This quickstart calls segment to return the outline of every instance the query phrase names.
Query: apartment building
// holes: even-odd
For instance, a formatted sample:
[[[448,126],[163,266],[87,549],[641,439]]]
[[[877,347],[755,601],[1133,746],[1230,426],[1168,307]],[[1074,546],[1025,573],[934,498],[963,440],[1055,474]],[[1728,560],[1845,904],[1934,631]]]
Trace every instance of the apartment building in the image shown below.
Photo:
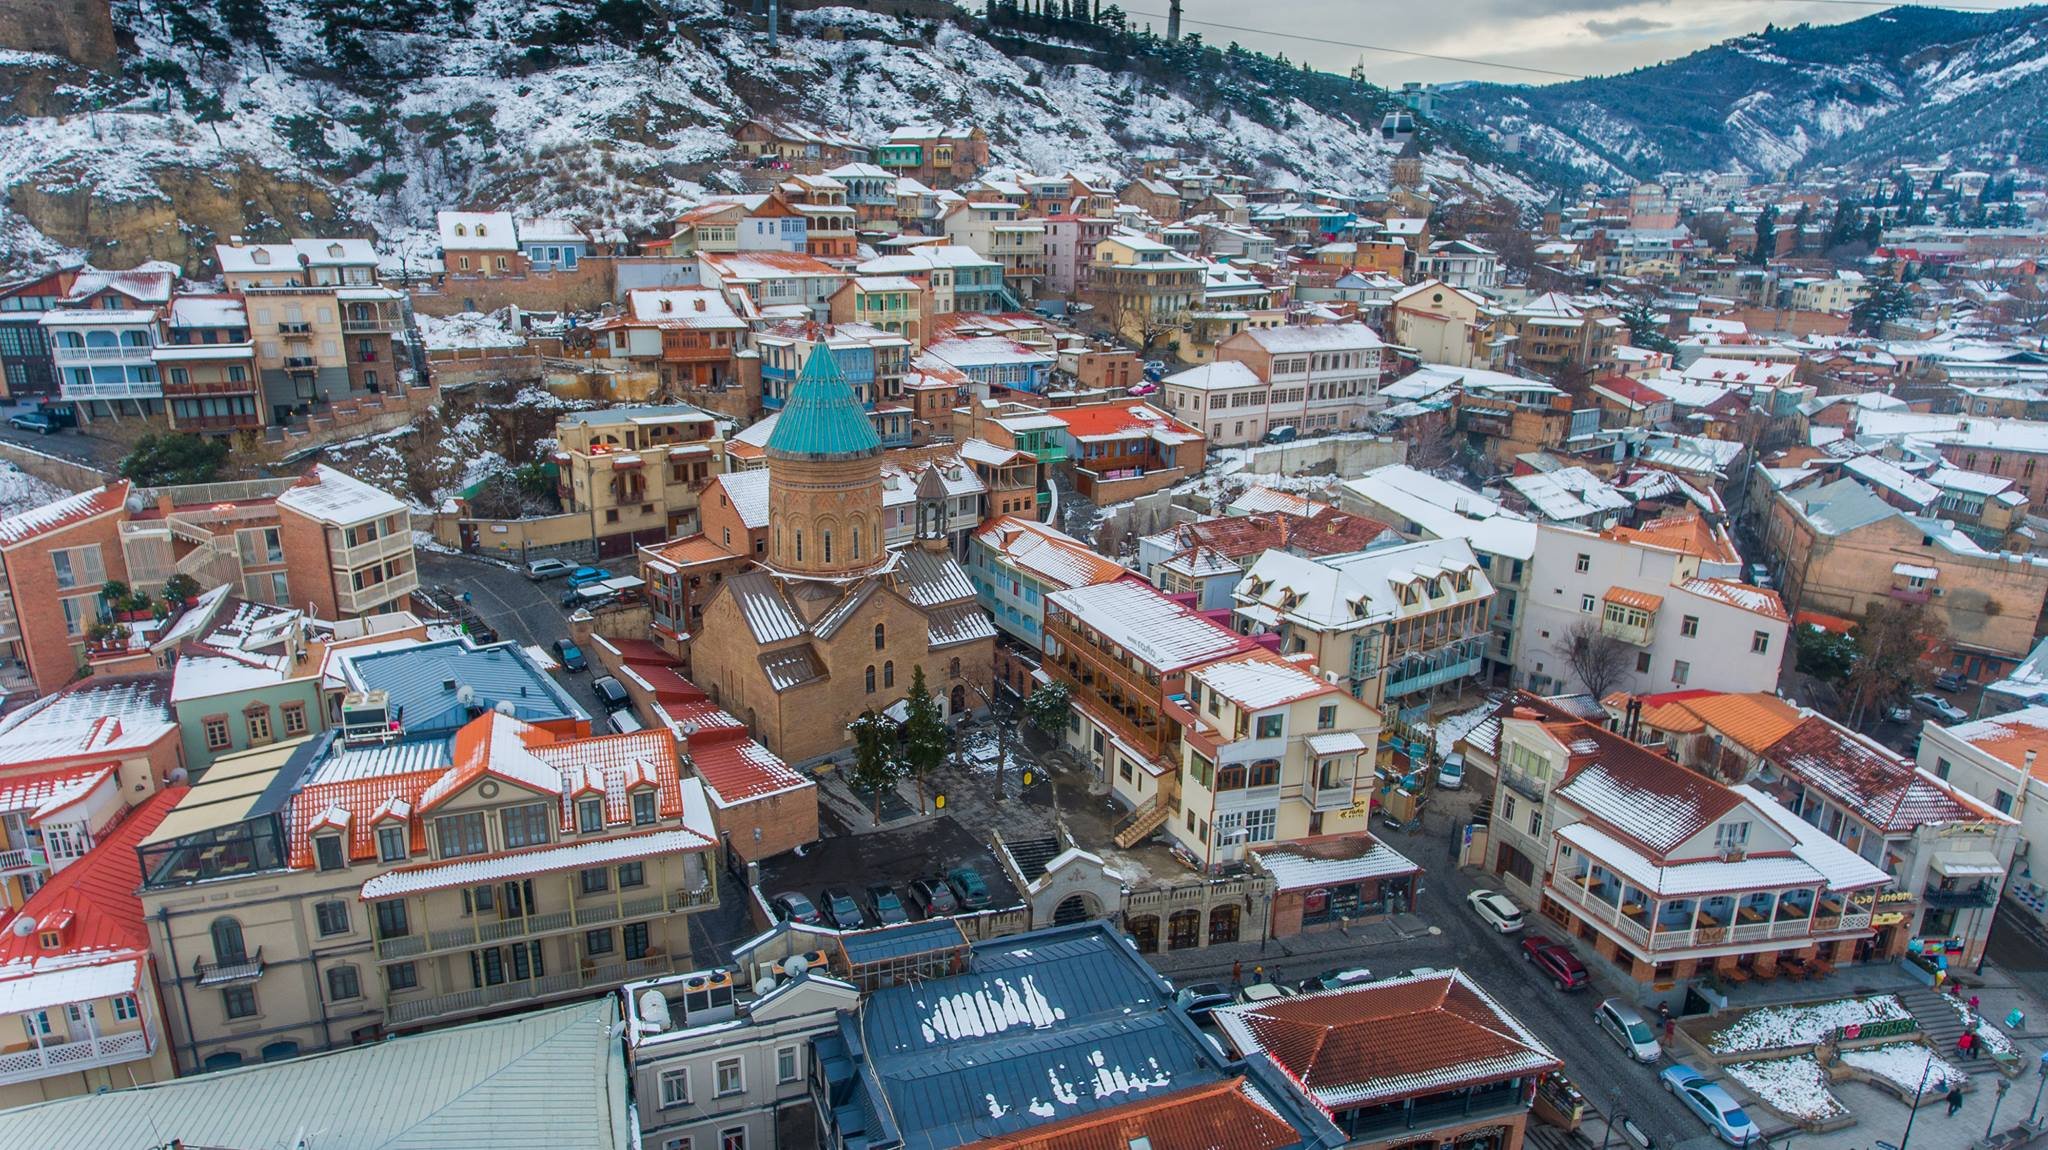
[[[278,521],[279,542],[293,573],[289,578],[293,600],[321,618],[354,618],[408,608],[418,580],[409,509],[402,501],[325,464],[317,464],[274,500]],[[292,556],[314,557],[294,563]]]
[[[874,164],[895,175],[937,188],[953,187],[976,179],[987,166],[989,159],[987,135],[980,127],[950,127],[933,124],[915,124],[896,127],[874,149]]]
[[[798,174],[777,188],[777,198],[804,221],[804,252],[825,261],[850,262],[858,257],[857,210],[848,201],[846,185],[829,176]]]
[[[1117,223],[1110,217],[1056,212],[1044,218],[1045,291],[1055,296],[1071,299],[1087,293],[1093,286],[1094,255],[1098,245],[1112,234]]]
[[[1202,297],[1206,275],[1204,263],[1183,256],[1164,243],[1134,234],[1116,233],[1096,244],[1091,271],[1093,297],[1118,335],[1147,351],[1166,333],[1180,330]]]
[[[1489,643],[1488,620],[1495,591],[1489,578],[1464,540],[1438,540],[1367,548],[1356,553],[1308,558],[1273,549],[1250,564],[1234,596],[1233,624],[1242,634],[1276,636],[1281,654],[1307,654],[1355,699],[1377,710],[1411,712],[1425,706],[1437,689],[1479,675]]]
[[[126,581],[126,572],[119,525],[126,516],[130,485],[123,480],[0,520],[0,566],[5,576],[4,597],[0,597],[0,642],[6,642],[10,657],[24,666],[37,691],[53,692],[75,678],[83,666],[88,634],[102,614],[100,590],[109,581]]]
[[[1178,809],[1164,824],[1169,837],[1208,868],[1244,861],[1249,850],[1263,844],[1368,830],[1381,716],[1321,673],[1307,654],[1291,657],[1255,650],[1197,667],[1187,673],[1185,697],[1168,699],[1168,714],[1181,725]]]
[[[403,387],[395,339],[403,327],[402,294],[375,284],[376,253],[367,240],[309,239],[277,244],[226,244],[215,247],[226,288],[243,296],[263,395],[258,407],[266,421],[283,425],[312,411],[315,405],[355,395],[375,394]],[[502,224],[511,259],[524,260],[512,238],[510,216]]]
[[[1573,372],[1590,372],[1594,378],[1617,370],[1613,348],[1629,343],[1628,331],[1613,307],[1602,304],[1582,304],[1564,294],[1552,292],[1537,296],[1504,314],[1504,330],[1516,337],[1516,357],[1521,367],[1549,379]]]
[[[1046,224],[1041,220],[1025,218],[1019,206],[1005,201],[978,201],[958,200],[947,206],[941,222],[948,241],[971,249],[1002,265],[1006,282],[1027,299],[1047,275]]]
[[[820,325],[789,323],[763,328],[754,336],[759,355],[762,407],[771,414],[782,412],[807,361],[816,349],[826,348],[873,424],[885,447],[908,447],[914,438],[914,410],[904,402],[904,378],[915,346],[911,338],[863,323]]]
[[[1140,574],[1169,595],[1192,594],[1201,610],[1230,610],[1245,567],[1271,548],[1311,557],[1356,552],[1378,543],[1400,541],[1383,523],[1312,503],[1299,510],[1252,510],[1240,512],[1235,503],[1225,516],[1182,523],[1164,532],[1139,538],[1138,567]]]
[[[1773,977],[1783,968],[1831,970],[1835,964],[1869,960],[1879,895],[1892,876],[1751,786],[1721,784],[1528,693],[1517,693],[1502,709],[1493,821],[1489,824],[1489,864],[1504,888],[1563,927],[1582,956],[1603,963],[1635,985],[1637,1000],[1664,1001],[1676,1009],[1686,990],[1710,973],[1725,983]]]
[[[1049,525],[1007,514],[991,517],[972,537],[964,566],[978,599],[1002,632],[1031,650],[1038,650],[1043,632],[1046,596],[1057,592],[1116,581],[1130,575],[1129,571],[1081,542]]]
[[[688,405],[622,407],[566,414],[556,423],[558,490],[564,512],[585,515],[600,559],[631,554],[635,549],[697,532],[700,499],[714,478],[725,470],[723,435],[715,416]]]
[[[1119,843],[1142,841],[1168,817],[1181,759],[1179,726],[1169,710],[1171,696],[1184,693],[1186,673],[1202,664],[1251,650],[1254,640],[1234,633],[1134,578],[1047,594],[1042,645],[1045,672],[1068,689],[1072,703],[1066,743],[1098,770],[1119,800],[1138,813],[1118,834]]]
[[[1242,447],[1260,442],[1267,432],[1272,386],[1246,363],[1233,360],[1221,360],[1172,373],[1160,381],[1162,403],[1178,418],[1207,429],[1210,442],[1218,447]]]
[[[1536,694],[1623,690],[1633,694],[1685,688],[1734,693],[1774,689],[1789,646],[1790,618],[1775,592],[1740,582],[1741,558],[1724,528],[1709,523],[1695,511],[1663,517],[1639,528],[1618,527],[1594,532],[1545,522],[1538,526],[1532,582],[1520,621],[1525,633],[1518,680]]]
[[[1356,429],[1363,426],[1369,412],[1385,404],[1377,395],[1382,372],[1383,344],[1377,334],[1363,323],[1249,328],[1217,345],[1218,360],[1242,362],[1269,385],[1267,426],[1292,426],[1302,432]]]
[[[57,872],[18,908],[0,942],[0,1032],[9,1036],[0,1053],[0,1107],[8,1108],[171,1079],[176,1073],[139,897],[141,872],[135,848],[183,798],[186,788],[173,785],[142,800],[87,854]],[[58,790],[46,802],[63,798]]]
[[[663,389],[723,391],[743,383],[740,357],[749,345],[750,324],[734,310],[726,294],[707,288],[630,289],[618,314],[601,318],[589,325],[603,353],[658,372]]]
[[[1003,264],[963,245],[935,242],[917,245],[895,254],[883,255],[860,263],[855,270],[862,276],[900,277],[908,279],[929,293],[931,315],[940,316],[957,312],[990,313],[1021,310],[1021,302],[1006,283]]]
[[[176,295],[163,314],[161,337],[153,352],[172,429],[213,435],[260,428],[266,418],[260,403],[261,384],[245,302],[239,295]]]
[[[747,316],[824,321],[829,315],[829,299],[849,277],[846,272],[799,251],[743,249],[729,254],[707,253],[697,257],[701,284],[723,291],[738,311]]]
[[[74,404],[83,421],[120,415],[147,418],[162,413],[163,390],[154,354],[157,342],[157,310],[150,307],[87,308],[69,307],[43,314],[39,321],[57,373],[60,397]]]
[[[2043,763],[2043,751],[2048,749],[2048,707],[2031,705],[1949,727],[1931,723],[1924,725],[1915,764],[1920,773],[1931,775],[1978,802],[2019,821],[2019,847],[2008,864],[2001,892],[2000,913],[2025,915],[2024,921],[2040,922],[2048,916],[2048,873],[2037,874],[2032,867],[2031,843],[2048,842],[2048,763]]]
[[[913,349],[922,346],[931,312],[930,298],[926,289],[916,281],[901,275],[860,275],[852,278],[830,298],[830,318],[834,325],[859,324],[908,339]]]
[[[691,955],[690,914],[716,903],[715,833],[701,782],[680,777],[675,740],[666,730],[592,738],[588,718],[482,677],[448,692],[455,706],[445,713],[400,702],[424,691],[403,677],[397,687],[353,694],[342,706],[341,730],[219,759],[140,847],[143,901],[181,1065],[216,1068],[371,1041],[388,1034],[592,992],[671,972]],[[416,648],[357,660],[409,656],[407,672],[433,671],[433,659]]]
[[[59,268],[43,275],[0,285],[0,393],[18,402],[58,394],[58,376],[52,361],[49,331],[39,323],[42,314],[59,306],[78,273],[77,269]]]
[[[1456,239],[1433,241],[1416,259],[1418,275],[1436,279],[1456,290],[1479,291],[1497,287],[1500,276],[1498,254],[1470,240]]]
[[[1396,292],[1387,303],[1388,328],[1395,342],[1416,352],[1423,362],[1454,367],[1500,370],[1512,365],[1514,339],[1502,333],[1498,309],[1477,294],[1430,278]]]

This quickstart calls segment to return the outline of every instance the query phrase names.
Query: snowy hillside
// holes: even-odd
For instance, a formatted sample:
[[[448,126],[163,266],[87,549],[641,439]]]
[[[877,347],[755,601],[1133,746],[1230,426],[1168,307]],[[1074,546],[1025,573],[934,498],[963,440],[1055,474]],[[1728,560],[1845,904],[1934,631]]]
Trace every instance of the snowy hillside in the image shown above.
[[[1517,134],[1531,159],[1567,166],[1595,179],[1736,168],[1764,174],[1823,163],[1856,165],[1879,170],[1901,163],[2016,152],[2037,162],[2048,159],[2048,145],[2035,127],[2048,85],[2048,9],[2032,7],[1991,14],[1902,7],[1841,25],[1776,29],[1732,40],[1674,61],[1620,75],[1542,87],[1472,84],[1445,91],[1439,114],[1491,133]]]
[[[775,115],[878,139],[897,124],[934,120],[983,126],[999,166],[1129,174],[1143,155],[1173,153],[1230,164],[1284,186],[1385,189],[1395,142],[1380,138],[1377,118],[1322,110],[1219,65],[1199,83],[1166,82],[1084,43],[1013,33],[995,41],[970,21],[902,20],[848,7],[803,11],[772,57],[761,29],[735,21],[716,0],[527,4],[512,0],[416,0],[368,8],[339,0],[227,0],[219,10],[258,8],[276,44],[230,35],[211,5],[134,0],[116,4],[116,19],[137,41],[117,77],[99,76],[51,58],[0,54],[0,112],[20,115],[23,129],[0,133],[0,258],[17,266],[75,248],[104,263],[158,256],[187,262],[229,232],[265,237],[339,225],[374,228],[388,243],[423,235],[436,207],[504,205],[631,232],[648,228],[726,177],[732,128],[751,115]],[[1440,140],[1426,165],[1441,194],[1536,200],[1540,194],[1512,174],[1474,162]],[[615,34],[619,9],[630,9],[631,35]]]

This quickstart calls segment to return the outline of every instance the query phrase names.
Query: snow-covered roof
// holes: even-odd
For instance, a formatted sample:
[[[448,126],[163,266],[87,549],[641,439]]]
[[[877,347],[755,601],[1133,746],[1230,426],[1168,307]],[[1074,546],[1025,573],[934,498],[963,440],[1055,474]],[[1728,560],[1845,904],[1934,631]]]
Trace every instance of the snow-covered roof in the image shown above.
[[[1510,477],[1508,484],[1528,501],[1545,518],[1562,522],[1572,522],[1601,517],[1608,513],[1622,511],[1633,505],[1631,499],[1582,466],[1573,466],[1550,472]]]
[[[1383,841],[1362,835],[1326,836],[1330,839],[1350,840],[1335,848],[1316,838],[1252,848],[1251,854],[1258,866],[1274,878],[1280,890],[1304,890],[1420,872],[1419,866]]]
[[[326,524],[351,525],[386,516],[404,514],[407,506],[395,497],[324,464],[316,464],[297,484],[278,496],[276,502],[279,507],[288,508]],[[400,529],[410,530],[407,522]]]
[[[1845,460],[1842,465],[1844,470],[1860,479],[1893,492],[1924,509],[1940,497],[1940,489],[1925,480],[1911,474],[1892,462],[1877,456],[1865,455]]]
[[[767,527],[769,523],[769,471],[763,467],[740,472],[730,472],[719,476],[716,481],[725,497],[739,515],[744,525],[750,529]]]
[[[517,250],[517,227],[513,216],[508,212],[470,212],[442,210],[436,216],[440,242],[444,251],[484,250],[509,252]]]
[[[1302,352],[1328,352],[1371,349],[1384,346],[1378,334],[1362,323],[1335,323],[1247,329],[1242,335],[1256,343],[1268,353],[1279,354]]]
[[[1189,368],[1164,377],[1161,381],[1162,386],[1208,391],[1263,387],[1266,383],[1249,366],[1239,361],[1223,360]]]
[[[222,295],[181,294],[173,299],[166,314],[166,323],[172,327],[215,328],[248,328],[248,321],[245,304],[240,296]]]
[[[1289,704],[1303,699],[1338,692],[1335,685],[1313,674],[1309,665],[1296,663],[1263,650],[1256,650],[1242,655],[1213,662],[1190,673],[1208,689],[1247,711],[1258,711]]]
[[[1048,602],[1158,671],[1172,673],[1244,650],[1250,642],[1136,579],[1066,589],[1046,596]]]
[[[163,676],[104,677],[94,676],[0,718],[0,767],[91,755],[114,758],[146,748],[177,730],[168,702],[168,678]]]
[[[12,547],[51,531],[67,528],[104,514],[120,511],[125,507],[131,485],[125,479],[115,483],[71,496],[0,519],[0,547]]]
[[[999,556],[998,562],[1007,563],[1050,585],[1063,589],[1115,580],[1129,574],[1124,568],[1073,538],[1046,524],[1010,516],[1002,516],[985,523],[975,536],[977,543]]]
[[[1442,539],[1467,539],[1476,550],[1522,560],[1532,558],[1538,532],[1535,521],[1509,510],[1478,492],[1404,464],[1395,464],[1373,470],[1342,485],[1360,498],[1389,512],[1398,529],[1412,525],[1420,533]]]

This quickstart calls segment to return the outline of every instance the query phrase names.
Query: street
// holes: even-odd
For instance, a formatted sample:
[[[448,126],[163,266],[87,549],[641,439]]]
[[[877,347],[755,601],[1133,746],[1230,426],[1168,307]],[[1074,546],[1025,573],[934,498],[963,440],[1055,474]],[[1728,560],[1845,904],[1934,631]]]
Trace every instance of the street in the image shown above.
[[[553,642],[569,636],[568,618],[557,599],[567,585],[560,579],[538,583],[528,580],[523,573],[492,561],[420,549],[417,554],[423,588],[445,587],[459,593],[467,592],[476,611],[504,639],[541,647],[553,654]],[[554,676],[598,722],[606,713],[591,688],[594,673],[557,671]]]

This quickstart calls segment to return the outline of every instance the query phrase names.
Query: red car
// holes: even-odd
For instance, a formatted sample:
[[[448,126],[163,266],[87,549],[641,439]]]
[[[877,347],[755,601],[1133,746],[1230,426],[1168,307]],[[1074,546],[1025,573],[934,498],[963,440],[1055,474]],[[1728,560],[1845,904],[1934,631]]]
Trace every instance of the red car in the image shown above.
[[[1534,964],[1562,991],[1581,989],[1589,985],[1589,973],[1583,964],[1561,943],[1540,935],[1528,935],[1521,942],[1524,960]]]

